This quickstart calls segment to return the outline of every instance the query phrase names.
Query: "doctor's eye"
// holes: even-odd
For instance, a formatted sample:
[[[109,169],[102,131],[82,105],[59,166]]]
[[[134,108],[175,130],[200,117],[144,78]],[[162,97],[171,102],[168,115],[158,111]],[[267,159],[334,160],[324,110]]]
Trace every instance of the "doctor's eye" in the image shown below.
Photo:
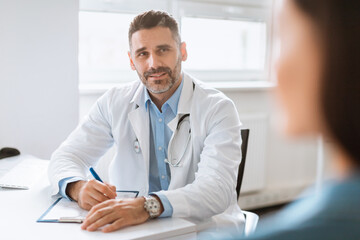
[[[146,52],[141,52],[136,56],[141,57],[149,56],[148,55],[148,53]]]
[[[160,48],[158,51],[160,54],[168,52],[168,51],[171,49],[167,48],[163,47],[165,48]]]

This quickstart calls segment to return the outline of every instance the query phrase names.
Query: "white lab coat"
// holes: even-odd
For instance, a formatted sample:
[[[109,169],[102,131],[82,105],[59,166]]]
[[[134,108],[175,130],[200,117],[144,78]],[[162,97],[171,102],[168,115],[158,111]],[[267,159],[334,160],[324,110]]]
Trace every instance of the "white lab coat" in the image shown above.
[[[162,192],[169,200],[173,208],[173,217],[182,217],[197,220],[203,220],[218,215],[210,219],[216,222],[220,219],[241,227],[244,220],[238,206],[235,188],[239,163],[241,158],[241,150],[240,123],[236,109],[232,101],[219,91],[208,87],[184,73],[184,83],[179,102],[177,115],[168,125],[173,132],[176,128],[179,118],[185,114],[190,114],[191,140],[178,168],[170,166],[171,178],[169,189]],[[144,93],[146,89],[139,81],[109,90],[99,99],[85,118],[61,146],[53,153],[49,167],[49,177],[54,195],[58,192],[58,182],[65,177],[79,176],[85,179],[88,174],[88,167],[96,164],[100,157],[114,144],[117,150],[109,168],[109,175],[110,183],[115,185],[118,190],[138,190],[142,196],[148,194],[149,186],[149,152],[150,130],[149,115],[144,106]],[[181,140],[174,145],[174,151],[182,155],[186,141]],[[135,152],[134,145],[137,138],[140,146],[140,152]]]

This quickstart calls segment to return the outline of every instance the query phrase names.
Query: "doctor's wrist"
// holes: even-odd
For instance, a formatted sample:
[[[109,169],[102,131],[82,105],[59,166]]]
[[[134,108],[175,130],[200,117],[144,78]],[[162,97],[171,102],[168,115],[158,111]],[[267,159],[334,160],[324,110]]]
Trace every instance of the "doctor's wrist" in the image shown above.
[[[80,191],[84,184],[86,184],[86,181],[82,180],[77,181],[73,182],[72,182],[67,185],[66,190],[66,195],[72,199],[73,200],[77,202],[78,202],[79,198],[79,195]]]

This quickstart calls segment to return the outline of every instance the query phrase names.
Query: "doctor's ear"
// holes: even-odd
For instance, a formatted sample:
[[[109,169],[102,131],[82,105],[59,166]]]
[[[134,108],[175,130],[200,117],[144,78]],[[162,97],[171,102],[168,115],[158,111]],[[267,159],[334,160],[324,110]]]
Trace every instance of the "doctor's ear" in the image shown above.
[[[184,42],[182,42],[180,46],[181,57],[182,61],[186,61],[187,59],[188,54],[187,56],[186,43]]]
[[[135,66],[131,57],[131,55],[130,51],[128,51],[128,55],[130,62],[130,66],[132,70],[136,70]]]

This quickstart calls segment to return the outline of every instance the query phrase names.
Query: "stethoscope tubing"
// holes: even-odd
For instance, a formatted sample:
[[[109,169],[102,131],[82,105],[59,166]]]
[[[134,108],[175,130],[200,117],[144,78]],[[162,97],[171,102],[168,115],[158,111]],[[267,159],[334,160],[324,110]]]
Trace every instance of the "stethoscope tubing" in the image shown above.
[[[164,161],[173,167],[179,167],[180,165],[180,163],[186,152],[187,148],[188,148],[191,137],[191,128],[190,128],[188,133],[188,137],[186,143],[186,145],[183,152],[182,153],[180,158],[174,163],[173,164],[171,151],[172,147],[172,141],[170,141],[169,145],[169,149],[168,158]],[[186,117],[190,118],[190,114],[185,114],[179,119],[174,137],[172,138],[175,138],[177,133],[179,130],[181,125],[186,118]],[[140,153],[141,151],[139,142],[137,138],[136,139],[134,142],[134,150],[136,153]]]

